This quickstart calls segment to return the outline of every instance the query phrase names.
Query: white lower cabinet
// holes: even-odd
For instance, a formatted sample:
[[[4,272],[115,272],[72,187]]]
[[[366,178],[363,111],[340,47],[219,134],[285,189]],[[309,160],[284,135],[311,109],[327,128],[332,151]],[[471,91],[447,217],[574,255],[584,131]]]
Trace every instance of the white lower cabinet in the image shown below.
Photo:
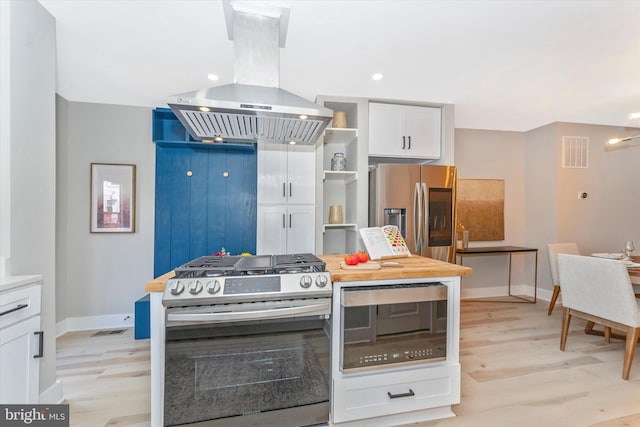
[[[33,282],[3,291],[3,287],[7,284],[4,278],[0,285],[0,379],[0,401],[4,404],[37,404],[39,400],[39,377],[40,357],[42,357],[42,338],[40,309],[41,305],[40,300],[41,287],[39,282]]]
[[[333,422],[337,423],[381,417],[425,409],[449,406],[460,402],[460,363],[447,363],[440,366],[436,364],[417,369],[382,373],[372,373],[354,377],[341,378],[333,383]]]
[[[258,206],[257,219],[257,254],[276,254],[313,253],[315,249],[315,236],[314,232],[315,222],[315,205],[274,205],[272,206]]]

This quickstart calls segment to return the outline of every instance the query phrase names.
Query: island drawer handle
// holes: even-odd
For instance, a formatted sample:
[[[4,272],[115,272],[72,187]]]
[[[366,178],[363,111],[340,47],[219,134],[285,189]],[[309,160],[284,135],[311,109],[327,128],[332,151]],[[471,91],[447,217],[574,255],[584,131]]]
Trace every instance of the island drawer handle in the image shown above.
[[[28,307],[28,304],[20,304],[15,307],[6,311],[0,313],[0,316],[2,316],[19,310],[24,308]]]
[[[389,392],[388,393],[389,398],[391,399],[407,397],[415,396],[415,394],[412,389],[409,389],[409,391],[405,393],[393,394]]]
[[[41,331],[34,332],[34,335],[38,335],[39,337],[39,350],[38,354],[34,355],[33,358],[42,358],[43,356],[43,336],[44,332],[42,331]]]

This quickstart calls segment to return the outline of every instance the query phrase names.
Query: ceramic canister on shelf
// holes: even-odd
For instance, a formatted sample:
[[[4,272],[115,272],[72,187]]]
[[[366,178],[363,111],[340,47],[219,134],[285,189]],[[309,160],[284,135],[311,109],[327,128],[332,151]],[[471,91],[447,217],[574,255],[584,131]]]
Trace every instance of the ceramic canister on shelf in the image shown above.
[[[346,158],[344,157],[344,153],[338,152],[336,152],[331,159],[331,170],[334,171],[345,171],[346,169]]]
[[[342,224],[343,222],[343,213],[342,206],[340,205],[331,205],[329,209],[329,224]]]
[[[347,126],[346,113],[341,111],[336,111],[337,112],[334,112],[332,128],[347,128]]]

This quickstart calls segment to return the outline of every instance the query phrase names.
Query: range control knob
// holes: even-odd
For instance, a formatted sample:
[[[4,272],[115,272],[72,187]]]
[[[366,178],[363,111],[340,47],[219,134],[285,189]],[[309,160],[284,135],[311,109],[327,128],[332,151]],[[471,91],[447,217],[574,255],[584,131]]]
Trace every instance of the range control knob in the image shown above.
[[[308,275],[303,275],[300,280],[300,286],[304,288],[308,288],[312,285],[313,281],[312,277]]]
[[[203,287],[202,283],[198,280],[197,279],[194,283],[193,281],[189,283],[188,288],[189,292],[194,295],[198,294],[202,291]]]
[[[172,295],[180,295],[184,290],[184,286],[181,281],[175,281],[170,285],[169,290]]]
[[[322,288],[326,286],[328,282],[328,277],[325,275],[320,275],[316,277],[316,281],[315,281],[317,286]]]
[[[209,294],[214,294],[218,293],[221,289],[220,281],[216,280],[214,281],[208,281],[206,285],[206,289]]]

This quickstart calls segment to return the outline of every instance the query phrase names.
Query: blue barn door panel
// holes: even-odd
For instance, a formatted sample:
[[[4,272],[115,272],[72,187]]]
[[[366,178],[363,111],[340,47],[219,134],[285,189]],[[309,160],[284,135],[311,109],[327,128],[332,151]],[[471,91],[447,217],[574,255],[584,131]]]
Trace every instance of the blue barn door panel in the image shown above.
[[[229,203],[227,207],[228,228],[227,237],[235,242],[240,252],[248,252],[255,255],[256,247],[256,227],[245,227],[249,223],[256,223],[257,198],[257,156],[244,153],[243,155],[229,156],[227,162],[228,170],[235,172],[227,181]],[[232,210],[230,206],[236,206]]]
[[[208,228],[212,234],[209,240],[209,250],[211,254],[219,252],[224,247],[226,251],[236,254],[228,243],[225,235],[227,227],[226,218],[226,211],[228,200],[228,196],[223,175],[226,170],[227,156],[226,151],[221,150],[220,155],[208,157],[208,168],[210,172],[210,182],[206,199],[207,204],[206,209],[209,214],[207,220]]]
[[[178,148],[179,149],[172,149],[173,153],[172,163],[169,172],[172,176],[172,181],[169,188],[171,195],[171,218],[169,231],[170,239],[171,269],[185,263],[191,259],[190,250],[190,235],[191,231],[190,216],[190,207],[192,200],[190,191],[190,178],[187,173],[191,170],[191,157],[189,152]]]
[[[208,250],[209,232],[207,225],[207,218],[208,214],[206,206],[206,201],[209,185],[210,187],[210,172],[208,169],[208,159],[211,153],[207,151],[191,150],[191,160],[190,195],[191,202],[189,206],[190,221],[189,222],[190,229],[188,234],[190,241],[190,248],[188,261],[200,256],[212,254]]]
[[[190,260],[190,245],[189,238],[190,222],[188,206],[191,202],[191,196],[189,192],[189,178],[186,173],[190,170],[191,157],[189,152],[180,148],[169,148],[156,146],[156,186],[155,209],[154,273],[156,277],[169,271],[175,267]]]
[[[234,255],[243,252],[255,253],[256,229],[257,159],[256,150],[175,148],[156,145],[156,216],[154,273],[156,277],[165,273],[182,264],[200,256],[216,253],[223,247]]]
[[[229,150],[224,157],[210,157],[209,168],[211,175],[211,185],[209,189],[208,203],[209,219],[209,230],[213,232],[214,238],[210,240],[213,245],[213,252],[218,252],[223,246],[228,253],[236,254],[247,252],[255,255],[256,227],[257,157],[254,151],[246,151]]]
[[[156,163],[155,186],[156,190],[155,199],[155,218],[154,222],[155,226],[154,239],[154,277],[157,277],[169,271],[166,267],[171,265],[171,256],[170,252],[171,242],[170,234],[171,208],[171,197],[170,186],[172,177],[168,172],[170,166],[171,156],[168,149],[162,149],[156,146]]]

